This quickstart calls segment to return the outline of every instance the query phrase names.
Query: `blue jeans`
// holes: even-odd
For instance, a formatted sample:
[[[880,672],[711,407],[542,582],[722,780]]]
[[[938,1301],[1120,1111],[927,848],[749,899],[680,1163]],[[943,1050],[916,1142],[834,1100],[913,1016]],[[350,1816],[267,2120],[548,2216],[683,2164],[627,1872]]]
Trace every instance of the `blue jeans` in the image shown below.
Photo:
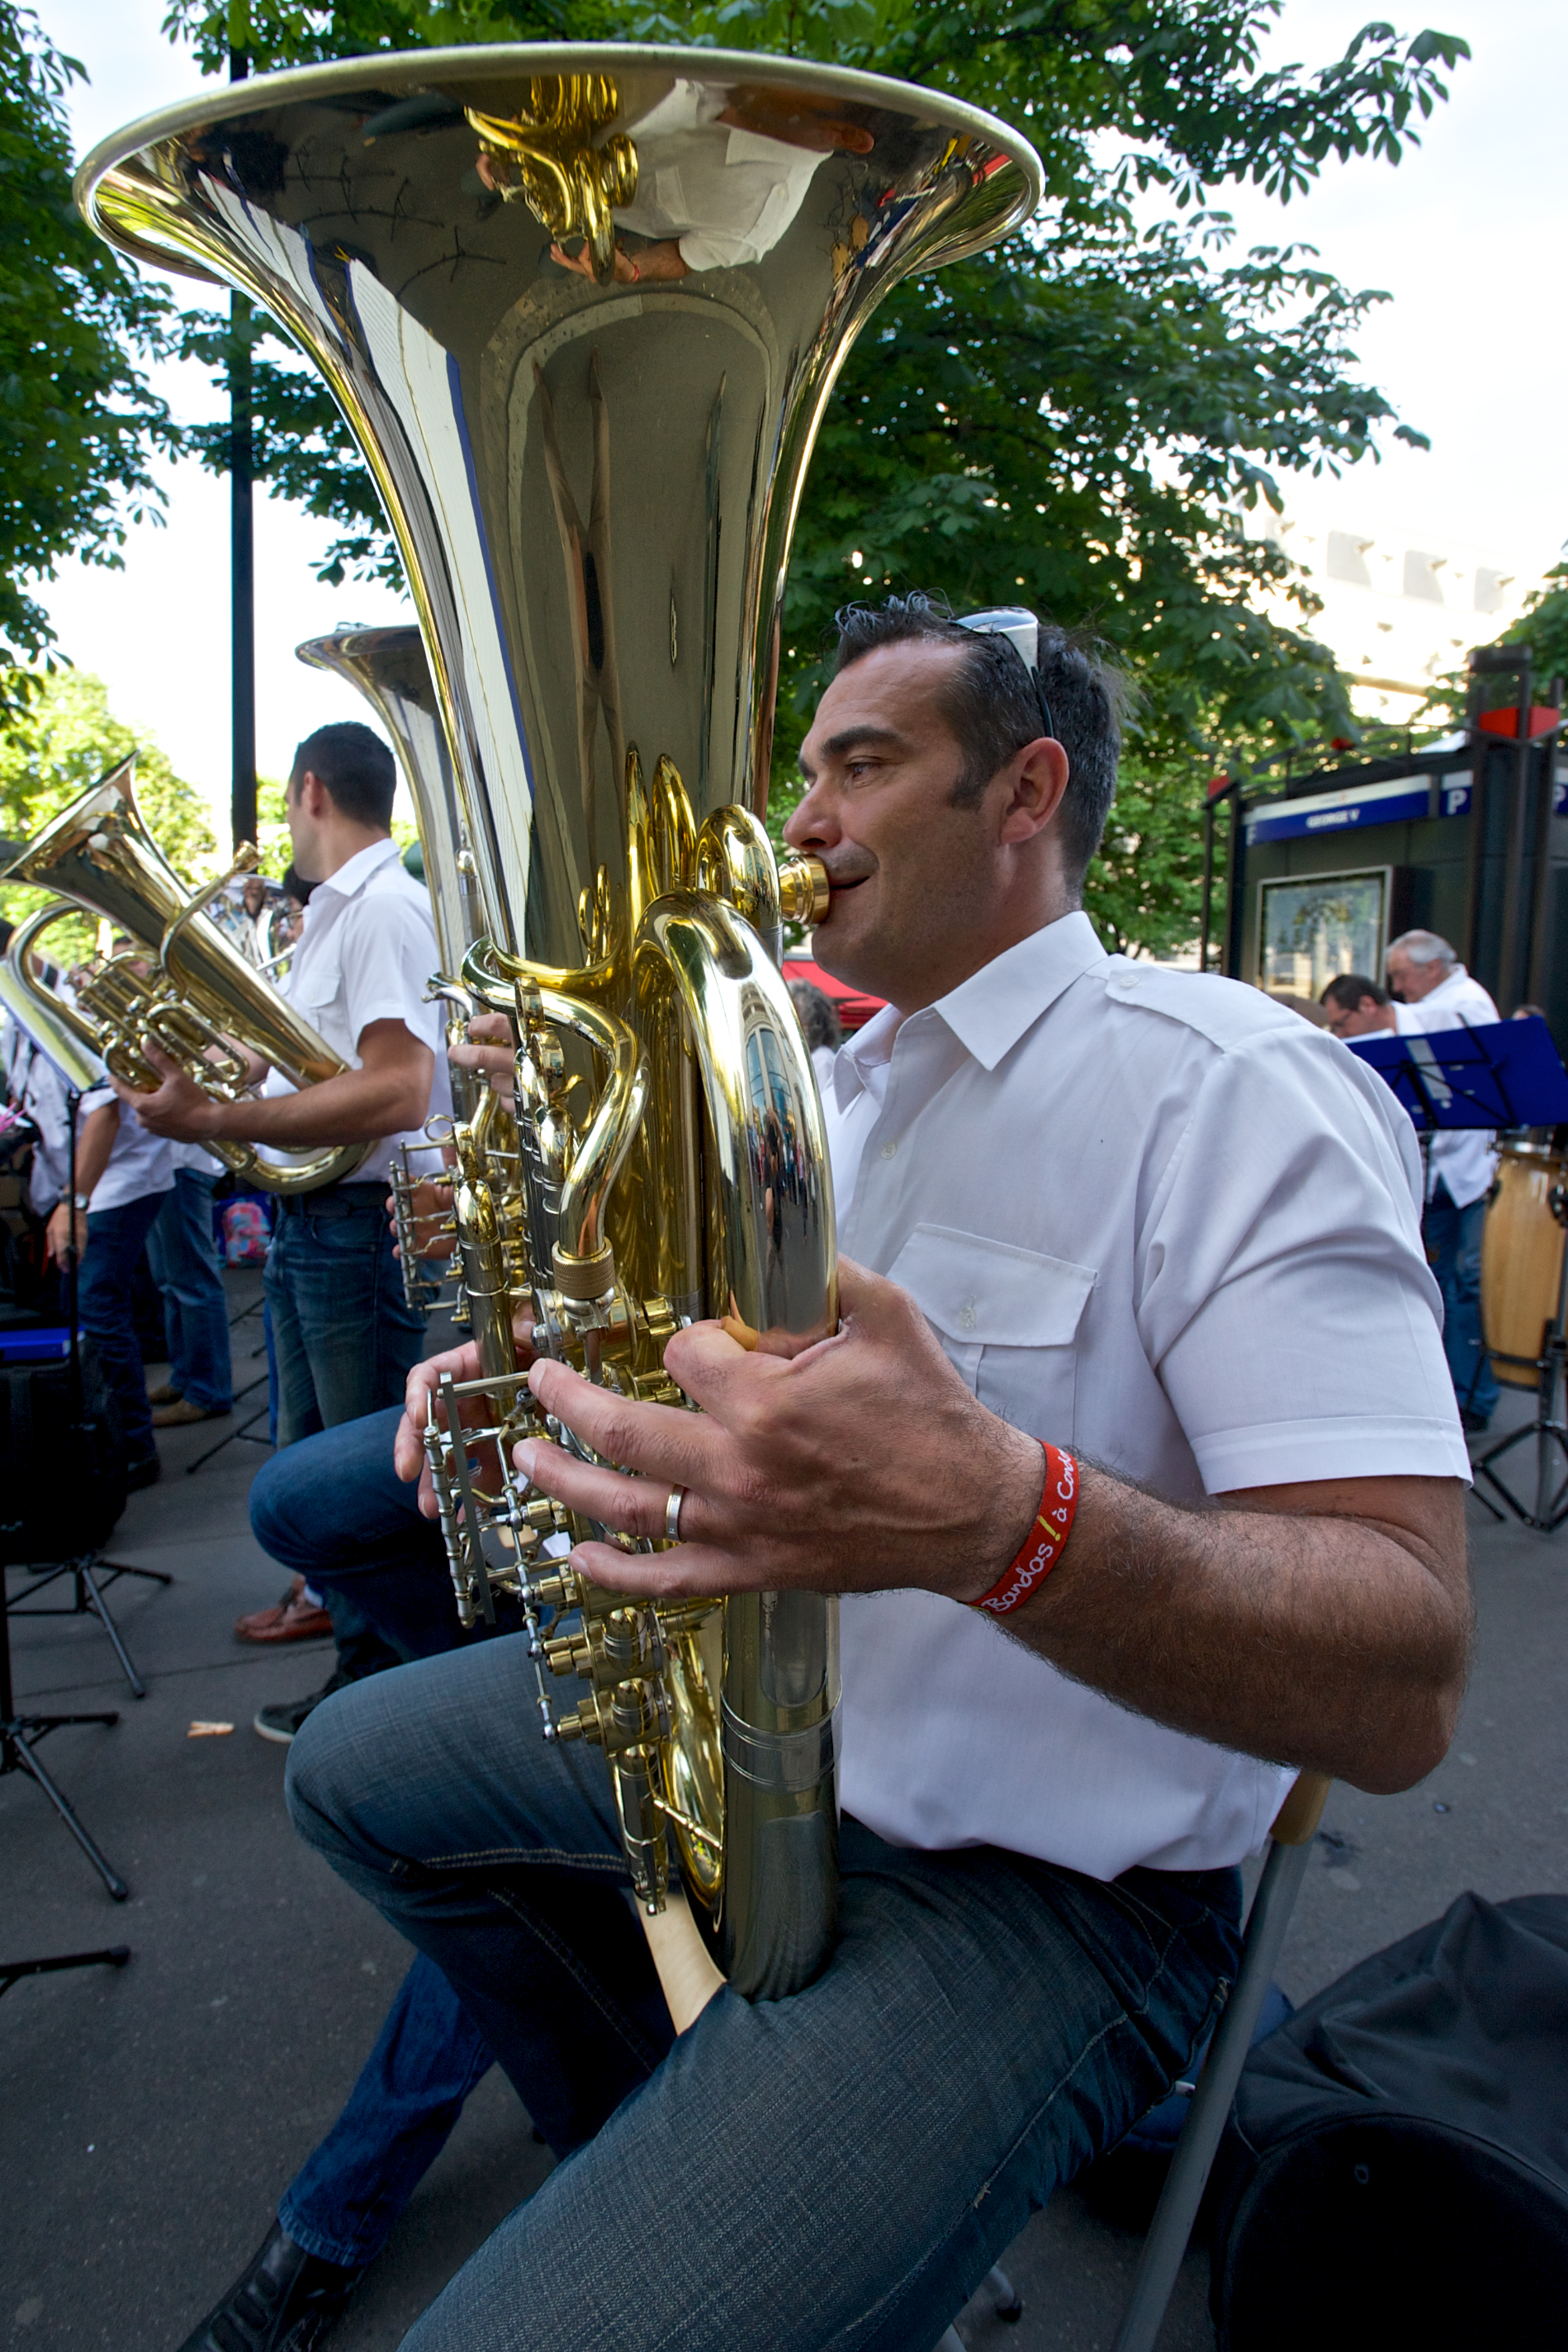
[[[439,1969],[417,1955],[394,2000],[377,2042],[340,2117],[286,2189],[277,2211],[287,2233],[310,2253],[347,2267],[361,2268],[379,2255],[402,2210],[455,2126],[467,2095],[491,2067],[493,2058]]]
[[[1432,1269],[1444,1303],[1444,1347],[1458,1404],[1489,1420],[1498,1402],[1499,1387],[1482,1341],[1480,1313],[1480,1261],[1486,1206],[1485,1195],[1462,1209],[1456,1206],[1440,1179],[1423,1217],[1423,1232]]]
[[[150,1267],[162,1296],[172,1383],[186,1400],[210,1412],[227,1412],[234,1402],[226,1293],[212,1226],[212,1206],[216,1173],[183,1168],[176,1171],[173,1191],[165,1194],[147,1242]]]
[[[133,1326],[132,1287],[143,1247],[166,1195],[152,1192],[110,1209],[88,1214],[88,1238],[78,1276],[78,1312],[80,1328],[94,1339],[120,1412],[124,1433],[127,1465],[140,1465],[154,1455],[155,1447],[140,1344]]]
[[[750,2004],[723,1990],[677,2043],[632,1907],[605,1769],[593,1752],[542,1743],[525,1638],[513,1636],[349,1686],[315,1710],[290,1750],[287,1789],[297,1826],[355,1889],[443,1970],[563,2163],[466,2264],[405,2339],[405,2352],[598,2352],[607,2342],[706,2352],[917,2352],[934,2342],[1036,2208],[1163,2095],[1187,2063],[1238,1951],[1239,1875],[1130,1872],[1110,1885],[993,1848],[929,1853],[893,1849],[853,1820],[843,1822],[840,1942],[823,1976],[789,2001]]]
[[[251,1526],[258,1543],[284,1567],[301,1575],[333,1605],[341,1661],[354,1673],[364,1627],[404,1660],[443,1654],[459,1643],[460,1633],[440,1531],[417,1510],[417,1486],[402,1484],[392,1467],[392,1444],[402,1408],[394,1407],[302,1439],[265,1462],[249,1492]],[[492,2065],[492,2054],[438,1968],[416,1956],[342,2114],[283,2194],[277,2218],[291,2237],[313,2254],[350,2268],[372,2261],[455,2124],[468,2093]]]
[[[249,1502],[252,1532],[265,1551],[329,1600],[340,1597],[352,1604],[402,1661],[439,1654],[458,1643],[455,1603],[438,1527],[419,1516],[416,1486],[401,1483],[392,1466],[392,1444],[402,1409],[394,1406],[302,1439],[267,1460],[252,1483]]]
[[[423,1318],[407,1309],[381,1185],[340,1185],[280,1206],[267,1259],[264,1287],[271,1316],[278,1393],[277,1443],[283,1448],[309,1434],[389,1407],[402,1398],[406,1376],[423,1354]]]

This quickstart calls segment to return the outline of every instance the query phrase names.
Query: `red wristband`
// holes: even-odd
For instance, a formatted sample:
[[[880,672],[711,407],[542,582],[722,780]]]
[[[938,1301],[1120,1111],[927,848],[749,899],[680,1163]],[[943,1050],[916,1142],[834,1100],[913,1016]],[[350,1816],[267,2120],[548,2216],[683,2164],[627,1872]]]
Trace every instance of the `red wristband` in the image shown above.
[[[1030,1598],[1056,1564],[1068,1539],[1076,1512],[1079,1486],[1078,1465],[1070,1454],[1045,1444],[1045,1484],[1039,1509],[1026,1538],[1001,1578],[985,1593],[968,1605],[998,1616],[1010,1612]]]

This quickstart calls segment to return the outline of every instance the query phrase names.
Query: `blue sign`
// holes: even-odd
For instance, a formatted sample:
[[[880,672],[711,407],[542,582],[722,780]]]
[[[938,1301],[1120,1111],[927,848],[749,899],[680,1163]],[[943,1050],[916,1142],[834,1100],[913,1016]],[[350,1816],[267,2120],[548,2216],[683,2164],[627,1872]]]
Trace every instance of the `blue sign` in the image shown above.
[[[1467,768],[1433,775],[1427,772],[1375,784],[1262,804],[1245,814],[1246,845],[1359,829],[1370,825],[1469,814],[1471,803],[1471,773]],[[1555,815],[1568,814],[1568,776],[1554,777],[1552,808]]]

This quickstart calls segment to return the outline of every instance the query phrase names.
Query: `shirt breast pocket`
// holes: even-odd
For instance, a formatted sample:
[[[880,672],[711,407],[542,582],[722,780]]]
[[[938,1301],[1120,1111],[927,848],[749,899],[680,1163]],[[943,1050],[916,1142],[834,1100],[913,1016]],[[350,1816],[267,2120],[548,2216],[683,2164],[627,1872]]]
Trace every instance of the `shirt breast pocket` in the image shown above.
[[[915,1227],[890,1270],[890,1277],[910,1292],[934,1328],[949,1359],[982,1403],[1021,1431],[1057,1443],[1071,1443],[1073,1433],[1079,1326],[1097,1277],[1097,1270],[965,1231],[925,1224]]]
[[[332,1030],[342,1028],[341,1018],[333,1019],[340,1010],[343,989],[340,956],[335,950],[308,959],[296,958],[296,968],[291,973],[288,998],[293,1009],[340,1052]],[[305,967],[302,971],[297,967],[303,961]]]

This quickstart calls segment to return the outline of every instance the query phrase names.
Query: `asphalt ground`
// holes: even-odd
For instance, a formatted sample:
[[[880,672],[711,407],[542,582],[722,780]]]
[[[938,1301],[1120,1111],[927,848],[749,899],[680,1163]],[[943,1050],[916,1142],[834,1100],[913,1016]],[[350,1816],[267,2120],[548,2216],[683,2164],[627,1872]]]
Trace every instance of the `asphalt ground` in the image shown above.
[[[162,1434],[163,1481],[131,1500],[112,1547],[116,1558],[172,1574],[169,1588],[122,1580],[110,1601],[149,1696],[131,1698],[102,1629],[88,1619],[12,1620],[18,1702],[39,1712],[119,1708],[118,1725],[54,1732],[43,1757],[131,1889],[114,1904],[37,1790],[16,1774],[0,1782],[0,1959],[129,1943],[130,1965],[23,1980],[0,2002],[0,2344],[29,2352],[172,2352],[263,2238],[280,2189],[340,2110],[406,1963],[400,1942],[293,1837],[280,1801],[285,1751],[250,1731],[256,1707],[316,1687],[331,1668],[328,1644],[257,1652],[234,1640],[234,1617],[276,1598],[287,1580],[250,1538],[244,1499],[265,1448],[237,1439],[188,1476],[186,1467],[235,1424],[223,1422]],[[1334,1789],[1279,1974],[1288,1993],[1302,2000],[1362,1958],[1441,1912],[1467,1886],[1491,1897],[1568,1888],[1568,1744],[1560,1663],[1568,1637],[1568,1539],[1497,1525],[1469,1504],[1479,1636],[1475,1674],[1454,1750],[1426,1784],[1394,1800]],[[389,2352],[450,2273],[549,2168],[516,2098],[497,2071],[484,2082],[331,2341],[331,2352]],[[1069,2189],[1033,2220],[1006,2260],[1028,2306],[1019,2326],[1004,2328],[979,2297],[958,2322],[975,2352],[1109,2352],[1139,2244]],[[1190,2252],[1162,2343],[1173,2352],[1211,2352],[1206,2254]],[[235,1328],[237,1380],[257,1377],[259,1323],[253,1314]],[[235,1314],[256,1297],[255,1276],[230,1275]],[[232,1721],[230,1736],[189,1738],[193,1720]],[[1509,1398],[1497,1426],[1529,1408]]]

